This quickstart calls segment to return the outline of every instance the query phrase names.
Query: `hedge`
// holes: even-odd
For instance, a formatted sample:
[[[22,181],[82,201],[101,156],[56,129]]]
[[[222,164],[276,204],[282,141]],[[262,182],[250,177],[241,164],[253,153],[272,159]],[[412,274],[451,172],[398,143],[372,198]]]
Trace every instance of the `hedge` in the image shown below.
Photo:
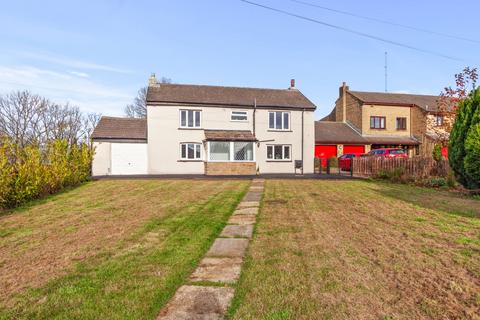
[[[15,144],[8,139],[3,139],[0,143],[0,208],[12,208],[41,197],[58,192],[66,187],[77,185],[88,180],[90,176],[90,170],[93,152],[86,144],[78,144],[69,145],[65,140],[55,140],[44,146],[40,146],[31,144],[21,147]]]

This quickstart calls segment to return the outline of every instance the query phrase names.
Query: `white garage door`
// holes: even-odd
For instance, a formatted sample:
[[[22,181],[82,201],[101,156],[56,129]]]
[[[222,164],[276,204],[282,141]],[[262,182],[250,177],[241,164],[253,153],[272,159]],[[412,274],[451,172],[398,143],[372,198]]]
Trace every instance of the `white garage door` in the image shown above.
[[[112,143],[111,148],[111,156],[112,168],[111,173],[114,175],[126,175],[143,174],[147,174],[147,144],[143,143]]]

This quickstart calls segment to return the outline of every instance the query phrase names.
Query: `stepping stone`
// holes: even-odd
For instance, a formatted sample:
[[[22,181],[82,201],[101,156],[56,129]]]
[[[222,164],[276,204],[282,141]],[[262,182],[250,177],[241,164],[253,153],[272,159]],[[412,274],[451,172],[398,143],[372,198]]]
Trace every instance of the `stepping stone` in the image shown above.
[[[220,237],[229,238],[251,238],[253,233],[253,225],[227,225],[225,227],[220,235]]]
[[[249,191],[245,196],[243,200],[246,201],[260,201],[262,196],[262,192],[255,192]]]
[[[264,189],[264,187],[262,186],[254,186],[250,187],[249,191],[258,192],[265,190]]]
[[[256,215],[258,212],[258,208],[256,207],[252,207],[248,208],[241,208],[234,211],[233,215],[239,215],[243,214]]]
[[[248,239],[233,238],[217,238],[208,252],[207,251],[206,257],[243,257],[247,248],[249,241]]]
[[[245,225],[251,225],[255,224],[256,220],[256,216],[254,215],[241,214],[237,215],[232,215],[228,221],[228,224]]]
[[[215,287],[193,286],[183,286],[178,289],[175,295],[162,311],[157,318],[159,320],[169,320],[206,319],[210,320],[219,319],[223,319],[233,297],[235,289],[227,287]]]
[[[228,283],[235,283],[238,279],[240,275],[242,262],[242,258],[215,258],[205,257],[190,277],[190,281],[194,282],[205,281]]]
[[[238,206],[238,208],[253,207],[259,207],[259,201],[241,201]]]

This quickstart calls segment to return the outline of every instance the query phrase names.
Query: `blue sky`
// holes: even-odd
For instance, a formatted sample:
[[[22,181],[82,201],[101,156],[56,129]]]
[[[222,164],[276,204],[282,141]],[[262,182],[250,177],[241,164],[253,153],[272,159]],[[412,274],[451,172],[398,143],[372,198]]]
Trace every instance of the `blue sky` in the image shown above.
[[[251,0],[256,2],[368,34],[458,58],[454,60],[388,44],[252,6],[237,0],[113,1],[20,1],[3,1],[0,15],[0,93],[21,89],[28,89],[59,102],[69,102],[88,112],[99,112],[105,115],[122,115],[125,104],[131,101],[140,87],[145,85],[151,72],[170,78],[176,83],[210,84],[215,85],[287,88],[291,78],[295,78],[299,89],[317,105],[317,119],[331,110],[338,93],[338,86],[345,80],[352,90],[384,91],[384,52],[388,50],[389,70],[389,92],[437,94],[447,85],[453,84],[453,75],[466,66],[478,66],[480,62],[480,43],[456,40],[365,20],[303,5],[287,0]],[[435,31],[480,40],[477,26],[480,1],[468,0],[454,2],[441,0],[365,1],[303,0],[315,4]]]

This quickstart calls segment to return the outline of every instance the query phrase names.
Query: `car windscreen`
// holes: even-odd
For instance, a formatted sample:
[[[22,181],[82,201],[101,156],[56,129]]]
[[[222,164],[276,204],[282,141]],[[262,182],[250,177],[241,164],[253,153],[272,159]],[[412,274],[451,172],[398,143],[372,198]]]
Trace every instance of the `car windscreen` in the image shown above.
[[[400,149],[398,150],[390,150],[390,152],[388,153],[393,154],[404,154],[405,152],[406,151]]]

